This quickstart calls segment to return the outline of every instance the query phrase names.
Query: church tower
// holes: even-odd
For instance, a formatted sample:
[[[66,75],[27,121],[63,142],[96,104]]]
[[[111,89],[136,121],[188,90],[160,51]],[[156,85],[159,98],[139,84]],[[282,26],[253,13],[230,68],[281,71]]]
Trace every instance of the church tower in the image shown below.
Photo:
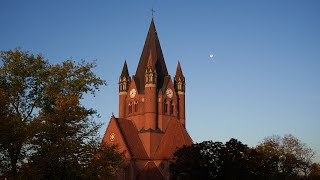
[[[177,147],[192,144],[192,141],[185,127],[186,122],[185,113],[185,78],[183,75],[180,62],[178,62],[176,73],[173,80],[168,73],[165,61],[158,37],[153,18],[151,22],[135,75],[130,77],[126,61],[125,62],[119,80],[119,117],[112,116],[105,133],[102,144],[118,144],[121,151],[125,151],[126,160],[127,164],[123,171],[119,172],[118,179],[170,179],[169,165],[173,158],[173,154]]]
[[[178,62],[176,73],[174,80],[174,84],[175,90],[178,95],[178,116],[179,120],[183,126],[184,128],[185,126],[185,78],[184,78],[180,64],[180,62]]]

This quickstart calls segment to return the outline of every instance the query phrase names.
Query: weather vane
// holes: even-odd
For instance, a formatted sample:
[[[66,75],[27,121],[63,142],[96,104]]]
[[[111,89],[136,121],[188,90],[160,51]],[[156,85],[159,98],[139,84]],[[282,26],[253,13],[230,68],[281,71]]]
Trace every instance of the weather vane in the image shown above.
[[[154,13],[156,11],[152,8],[151,7],[152,18],[154,17]]]

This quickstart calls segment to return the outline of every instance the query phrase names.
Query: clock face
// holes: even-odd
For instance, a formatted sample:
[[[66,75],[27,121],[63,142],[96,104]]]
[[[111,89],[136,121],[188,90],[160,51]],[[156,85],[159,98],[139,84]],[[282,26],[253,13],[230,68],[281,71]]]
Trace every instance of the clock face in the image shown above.
[[[166,91],[166,95],[170,98],[174,97],[173,96],[173,92],[169,87]]]
[[[130,97],[133,98],[134,98],[136,94],[136,90],[135,89],[131,89],[130,92]]]
[[[115,133],[111,133],[109,139],[110,137],[110,141],[114,141],[115,139]]]

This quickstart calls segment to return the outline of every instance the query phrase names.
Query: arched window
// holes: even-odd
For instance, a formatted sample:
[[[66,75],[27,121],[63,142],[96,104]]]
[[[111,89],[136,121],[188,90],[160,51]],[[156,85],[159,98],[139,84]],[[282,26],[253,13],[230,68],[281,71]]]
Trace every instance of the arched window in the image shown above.
[[[165,98],[164,103],[164,113],[167,113],[168,112],[167,101]]]
[[[132,113],[132,102],[130,102],[129,105],[129,113]]]
[[[172,99],[170,102],[170,114],[173,114],[174,110],[174,107]]]
[[[134,111],[137,112],[138,112],[138,102],[136,100],[134,103]]]

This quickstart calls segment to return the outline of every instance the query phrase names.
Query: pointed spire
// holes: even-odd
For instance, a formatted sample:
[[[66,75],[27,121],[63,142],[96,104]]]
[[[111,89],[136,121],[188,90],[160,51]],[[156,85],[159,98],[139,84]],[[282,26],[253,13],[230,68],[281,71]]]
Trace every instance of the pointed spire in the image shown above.
[[[126,59],[123,67],[122,72],[120,77],[129,77],[129,74],[127,66]]]
[[[178,92],[185,92],[185,78],[182,72],[181,66],[179,60],[178,63],[176,73],[174,80],[175,91],[176,90]]]
[[[175,77],[181,77],[179,78],[184,79],[184,77],[181,67],[180,63],[178,60],[177,70],[176,68],[176,73]]]
[[[126,61],[125,61],[122,71],[122,72],[119,79],[119,92],[127,92],[129,87],[129,82],[130,84],[131,79],[129,75],[129,74]]]
[[[167,69],[163,55],[158,37],[153,18],[152,17],[151,22],[145,42],[140,59],[136,72],[135,76],[137,81],[139,91],[144,93],[145,81],[145,71],[148,65],[148,61],[150,56],[151,53],[152,55],[152,63],[156,71],[157,75],[157,85],[159,90],[162,86],[164,81],[164,77],[168,75],[168,73]]]

